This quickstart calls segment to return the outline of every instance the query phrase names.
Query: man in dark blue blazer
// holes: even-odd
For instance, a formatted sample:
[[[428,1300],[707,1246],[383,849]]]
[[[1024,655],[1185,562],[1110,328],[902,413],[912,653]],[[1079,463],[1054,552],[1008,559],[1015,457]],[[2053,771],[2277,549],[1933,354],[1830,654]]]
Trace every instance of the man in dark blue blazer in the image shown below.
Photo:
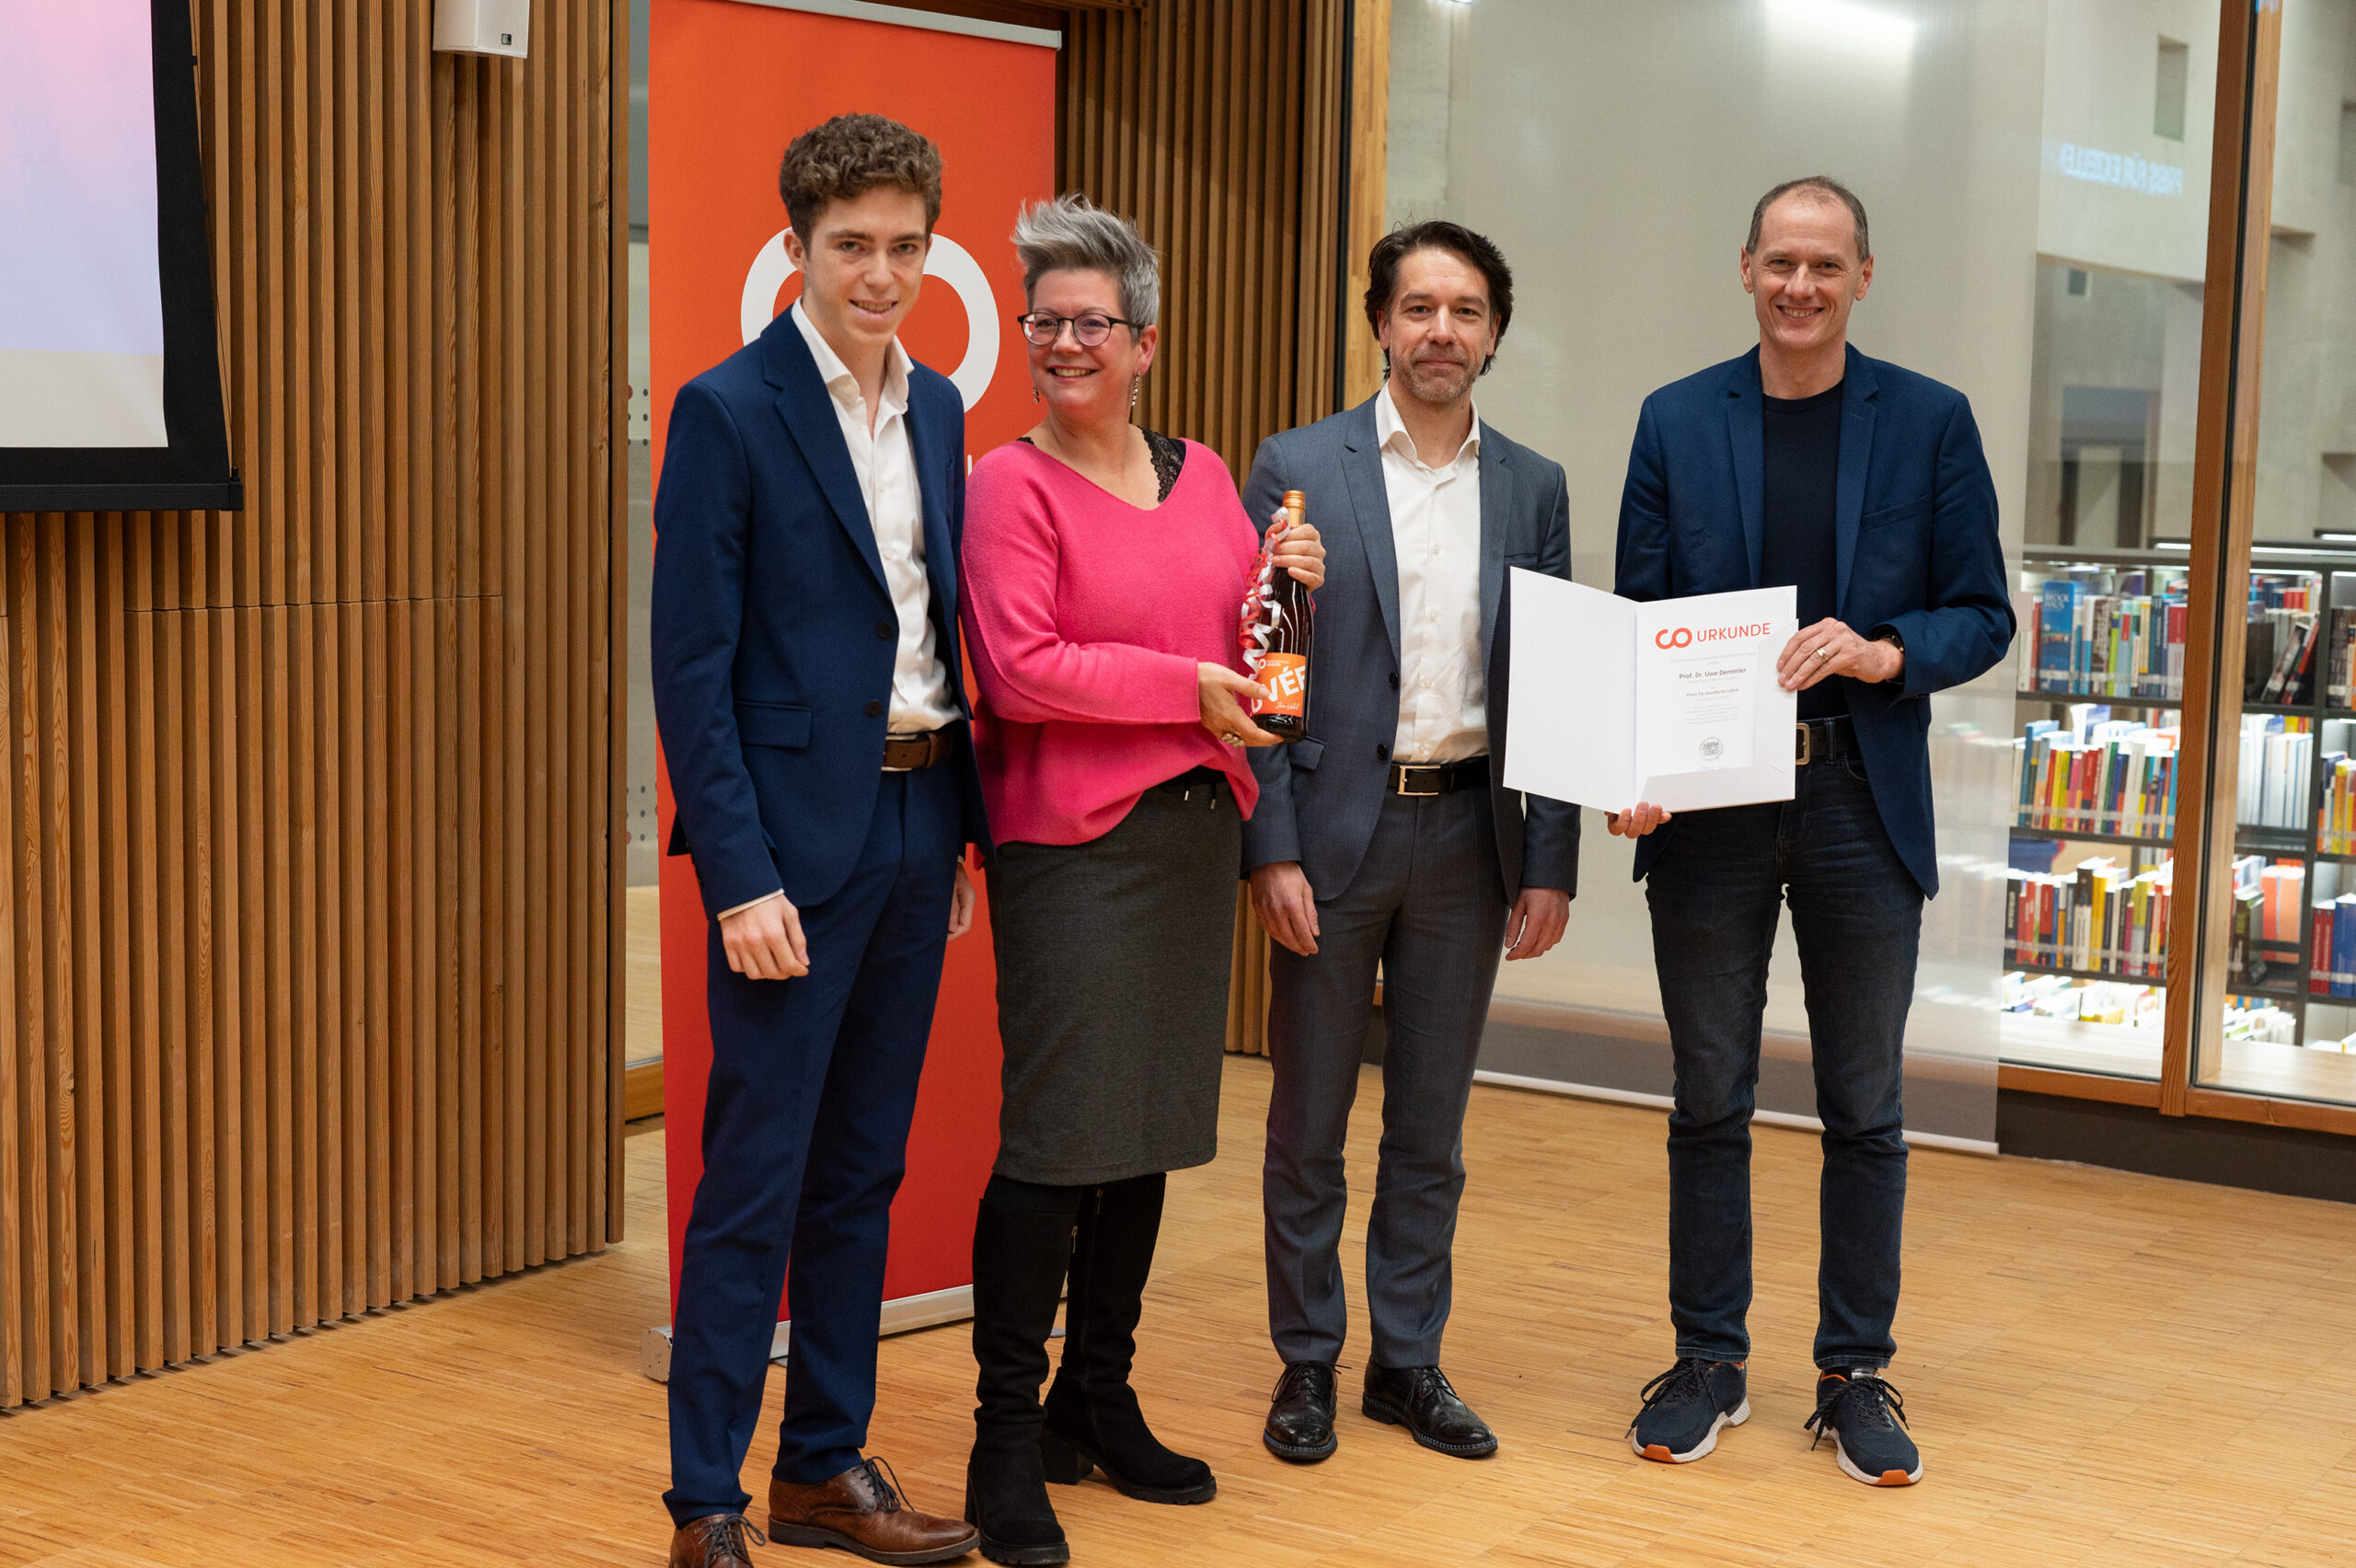
[[[963,399],[948,379],[908,360],[895,332],[916,298],[941,202],[939,154],[921,135],[880,116],[851,114],[807,131],[788,148],[780,176],[803,296],[753,342],[682,387],[672,411],[658,501],[651,653],[655,702],[676,810],[669,852],[691,854],[711,925],[708,992],[713,1054],[701,1136],[704,1164],[685,1239],[669,1383],[674,1568],[746,1568],[749,1499],[737,1481],[758,1414],[789,1261],[791,1342],[780,1444],[769,1493],[768,1538],[897,1563],[941,1562],[973,1548],[974,1528],[906,1506],[883,1467],[861,1455],[872,1409],[890,1205],[898,1185],[947,940],[970,925],[974,901],[962,857],[986,836],[958,651],[956,592],[964,469]]]
[[[1865,210],[1839,182],[1815,177],[1777,187],[1757,203],[1740,266],[1761,329],[1758,350],[1657,391],[1643,404],[1620,516],[1616,592],[1637,601],[1787,584],[1796,587],[1799,630],[1779,657],[1779,682],[1797,694],[1796,796],[1789,801],[1669,814],[1643,802],[1610,817],[1611,831],[1638,837],[1634,874],[1646,880],[1658,979],[1675,1060],[1676,1101],[1670,1119],[1670,1297],[1678,1362],[1646,1389],[1629,1439],[1641,1457],[1682,1463],[1712,1452],[1721,1428],[1748,1419],[1746,1311],[1751,1297],[1750,1140],[1768,966],[1782,903],[1791,906],[1808,1015],[1824,1156],[1816,1428],[1854,1480],[1907,1485],[1923,1473],[1897,1392],[1880,1375],[1893,1355],[1907,1157],[1900,1097],[1904,1025],[1913,989],[1923,903],[1938,890],[1929,755],[1930,694],[1973,679],[2004,656],[2014,631],[1992,485],[1968,400],[1959,392],[1848,347],[1847,322],[1874,273]]]

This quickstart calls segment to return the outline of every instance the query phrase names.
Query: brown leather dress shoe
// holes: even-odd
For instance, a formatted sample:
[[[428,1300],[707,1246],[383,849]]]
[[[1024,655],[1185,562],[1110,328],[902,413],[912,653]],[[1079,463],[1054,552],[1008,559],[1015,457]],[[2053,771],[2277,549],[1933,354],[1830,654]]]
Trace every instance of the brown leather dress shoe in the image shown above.
[[[728,1514],[701,1516],[676,1529],[670,1550],[669,1568],[753,1568],[746,1537],[766,1545],[768,1539],[741,1515]]]
[[[871,1458],[827,1481],[814,1485],[797,1485],[773,1478],[770,1490],[769,1539],[780,1545],[839,1548],[878,1563],[899,1565],[940,1563],[965,1555],[979,1543],[979,1531],[968,1523],[930,1516],[907,1505],[887,1465]]]

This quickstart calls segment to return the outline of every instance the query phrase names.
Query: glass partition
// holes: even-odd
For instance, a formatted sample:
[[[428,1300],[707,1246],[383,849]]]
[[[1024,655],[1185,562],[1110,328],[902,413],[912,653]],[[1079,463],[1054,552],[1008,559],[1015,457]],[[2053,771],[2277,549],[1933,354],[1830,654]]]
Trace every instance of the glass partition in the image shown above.
[[[2152,552],[2108,555],[2030,548],[2020,562],[2015,606],[2020,628],[2013,764],[2014,792],[2005,896],[2002,1043],[2005,1058],[2046,1067],[2154,1078],[2161,1066],[2168,920],[2173,900],[2177,755],[2180,748],[2188,570]]]
[[[1943,0],[1659,0],[1642,6],[1565,6],[1553,0],[1392,0],[1388,215],[1451,217],[1492,235],[1517,270],[1517,315],[1480,397],[1483,417],[1568,468],[1576,575],[1609,585],[1618,505],[1637,407],[1653,388],[1746,351],[1758,330],[1736,271],[1752,202],[1779,179],[1824,171],[1852,183],[1872,212],[1877,276],[1852,327],[1857,347],[1961,387],[1971,398],[1999,491],[2005,547],[2027,604],[2055,576],[2096,598],[2142,599],[2147,642],[2184,574],[2142,558],[2189,532],[2219,14],[2215,0],[2057,0],[2032,6]],[[2159,1063],[2150,1015],[2163,946],[2146,937],[2132,976],[2101,952],[2081,964],[2014,939],[2020,878],[2110,858],[2099,883],[2148,923],[2168,896],[2164,800],[2140,814],[2023,818],[2021,770],[2030,741],[2120,748],[2144,774],[2165,772],[2174,720],[2166,693],[2119,692],[2099,719],[2082,706],[2107,693],[2037,690],[2027,618],[2013,663],[1934,701],[1933,753],[1943,891],[1927,911],[1906,1090],[1911,1129],[1983,1143],[1992,1137],[1997,1056],[2149,1076]],[[1670,1079],[1642,889],[1630,882],[1630,849],[1589,813],[1570,938],[1547,960],[1505,966],[1483,1064],[1489,1069],[1627,1092],[1666,1094]],[[1796,957],[1785,936],[1771,976],[1761,1106],[1805,1115],[1814,1105]]]
[[[2238,832],[2230,901],[2232,961],[2221,1036],[2205,1036],[2194,1076],[2201,1086],[2277,1097],[2356,1104],[2356,697],[2349,667],[2356,638],[2356,0],[2304,0],[2282,8],[2269,223],[2263,287],[2262,370],[2257,402],[2256,479],[2241,681],[2245,717],[2223,754],[2235,772]]]

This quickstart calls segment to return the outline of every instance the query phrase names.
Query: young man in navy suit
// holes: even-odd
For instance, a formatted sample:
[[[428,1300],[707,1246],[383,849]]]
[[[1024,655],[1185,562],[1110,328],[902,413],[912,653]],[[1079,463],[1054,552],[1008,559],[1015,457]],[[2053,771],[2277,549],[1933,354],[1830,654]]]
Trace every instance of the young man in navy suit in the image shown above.
[[[1930,693],[1970,681],[2004,657],[2014,631],[1992,483],[1964,395],[1848,346],[1848,319],[1874,277],[1866,213],[1854,192],[1820,176],[1779,185],[1758,202],[1739,267],[1761,328],[1758,350],[1657,391],[1643,405],[1620,516],[1616,593],[1640,601],[1789,583],[1796,588],[1799,629],[1779,656],[1778,680],[1798,695],[1794,800],[1669,815],[1644,802],[1609,818],[1611,832],[1639,838],[1634,868],[1646,884],[1658,976],[1674,1055],[1676,1095],[1669,1125],[1670,1292],[1677,1364],[1646,1388],[1629,1440],[1641,1457],[1681,1463],[1711,1453],[1722,1428],[1748,1419],[1746,1311],[1751,1297],[1750,1136],[1770,957],[1782,904],[1790,904],[1810,1026],[1819,1113],[1824,1124],[1816,1428],[1854,1480],[1908,1485],[1923,1474],[1897,1391],[1880,1375],[1893,1355],[1907,1157],[1900,1100],[1904,1025],[1913,989],[1923,904],[1938,887],[1929,759]]]
[[[653,692],[676,809],[670,852],[691,854],[710,918],[709,1007],[713,1052],[702,1137],[705,1166],[685,1240],[669,1388],[674,1568],[748,1568],[748,1497],[737,1482],[759,1413],[780,1298],[791,1262],[791,1345],[780,1447],[769,1492],[768,1537],[785,1544],[839,1547],[876,1562],[928,1564],[964,1555],[978,1539],[972,1527],[908,1507],[884,1467],[861,1455],[875,1395],[876,1346],[888,1235],[947,939],[968,928],[975,903],[962,857],[986,836],[958,655],[956,589],[964,471],[963,401],[948,379],[908,360],[895,333],[916,301],[941,198],[939,154],[924,137],[880,115],[846,115],[804,133],[787,149],[780,177],[803,295],[756,340],[682,387],[673,409],[657,504],[652,636]]]

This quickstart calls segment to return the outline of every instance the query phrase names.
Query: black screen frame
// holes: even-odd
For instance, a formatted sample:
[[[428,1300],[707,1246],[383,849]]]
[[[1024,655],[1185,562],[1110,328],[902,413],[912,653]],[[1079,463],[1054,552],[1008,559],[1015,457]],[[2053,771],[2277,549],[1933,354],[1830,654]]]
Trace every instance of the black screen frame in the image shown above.
[[[245,487],[230,458],[224,404],[188,0],[150,0],[158,212],[158,257],[165,350],[164,404],[168,445],[158,447],[0,447],[0,512],[243,510]]]

